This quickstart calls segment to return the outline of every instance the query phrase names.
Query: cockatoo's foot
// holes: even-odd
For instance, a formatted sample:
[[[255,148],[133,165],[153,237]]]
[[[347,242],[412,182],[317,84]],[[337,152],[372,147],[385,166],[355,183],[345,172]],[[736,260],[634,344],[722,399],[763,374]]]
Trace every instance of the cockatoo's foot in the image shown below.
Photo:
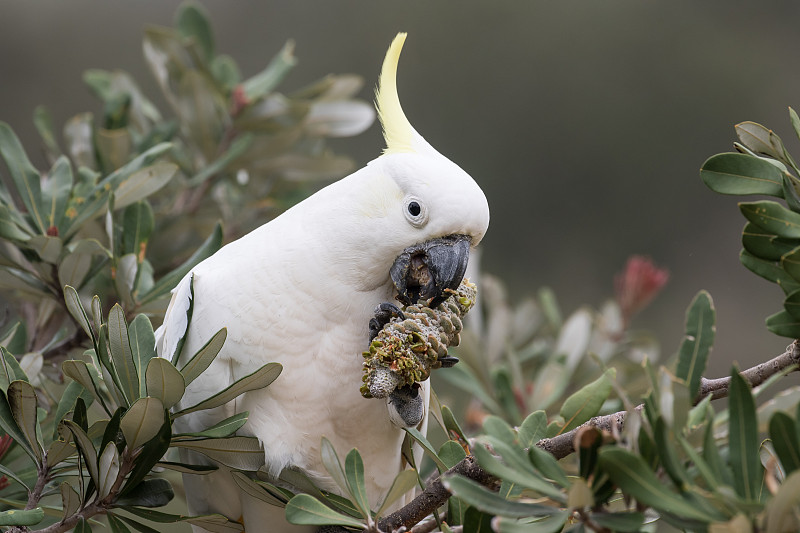
[[[423,419],[425,412],[424,400],[419,391],[420,386],[417,382],[412,385],[398,388],[388,395],[387,402],[390,419],[396,426],[403,428],[408,428],[417,426]]]
[[[371,343],[382,329],[387,324],[394,318],[398,318],[402,320],[406,318],[401,309],[392,303],[384,302],[377,306],[374,313],[375,315],[369,322],[369,342]]]
[[[446,355],[442,357],[440,357],[436,360],[440,363],[442,368],[448,368],[452,367],[460,361],[457,357]]]

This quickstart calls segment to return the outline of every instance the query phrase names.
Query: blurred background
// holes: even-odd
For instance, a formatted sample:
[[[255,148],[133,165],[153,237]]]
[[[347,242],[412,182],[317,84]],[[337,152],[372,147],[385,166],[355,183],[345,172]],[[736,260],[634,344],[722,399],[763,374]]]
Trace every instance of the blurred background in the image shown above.
[[[708,156],[732,149],[735,123],[751,119],[775,130],[797,156],[800,151],[788,117],[787,106],[800,107],[800,71],[796,68],[800,37],[797,27],[800,4],[791,1],[749,3],[679,0],[663,3],[624,0],[558,2],[505,0],[452,2],[288,1],[279,2],[206,0],[219,51],[235,57],[245,78],[259,71],[288,39],[295,39],[298,63],[280,89],[289,92],[330,73],[357,73],[368,81],[360,96],[369,101],[386,48],[397,31],[410,32],[400,65],[399,90],[408,118],[430,143],[469,172],[486,191],[493,217],[482,250],[483,268],[504,280],[515,300],[550,285],[555,291],[565,315],[585,303],[596,307],[613,294],[613,278],[631,254],[648,255],[672,274],[667,288],[633,325],[656,332],[666,356],[675,352],[681,340],[685,309],[698,289],[709,289],[717,306],[717,339],[710,376],[725,375],[735,360],[747,366],[782,352],[788,341],[766,331],[763,318],[781,309],[781,290],[747,271],[738,261],[740,231],[744,224],[734,199],[715,195],[702,184],[697,171]],[[40,141],[30,120],[36,104],[47,104],[59,125],[78,112],[103,110],[80,79],[87,68],[123,69],[131,73],[151,99],[163,102],[141,55],[142,29],[149,24],[171,26],[177,1],[104,2],[40,0],[36,2],[0,1],[0,119],[11,124],[33,157]],[[354,157],[358,167],[377,156],[384,145],[377,124],[364,134],[332,143],[336,150]]]

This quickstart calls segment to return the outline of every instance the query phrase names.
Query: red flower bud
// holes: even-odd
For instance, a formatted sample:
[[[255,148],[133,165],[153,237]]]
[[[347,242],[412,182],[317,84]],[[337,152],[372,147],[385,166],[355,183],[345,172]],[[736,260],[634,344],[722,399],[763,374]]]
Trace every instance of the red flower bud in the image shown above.
[[[662,289],[669,279],[669,274],[667,270],[658,268],[649,258],[640,256],[631,256],[628,260],[624,271],[615,277],[616,300],[620,308],[626,326],[632,317],[646,307]]]

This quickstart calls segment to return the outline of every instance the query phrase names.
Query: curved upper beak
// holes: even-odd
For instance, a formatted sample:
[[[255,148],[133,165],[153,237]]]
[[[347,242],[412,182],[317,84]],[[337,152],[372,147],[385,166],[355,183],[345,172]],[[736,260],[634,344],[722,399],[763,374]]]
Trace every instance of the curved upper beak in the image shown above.
[[[408,247],[397,257],[390,270],[390,276],[398,292],[398,299],[408,306],[422,300],[427,301],[426,305],[432,308],[437,306],[447,298],[446,289],[456,289],[462,280],[468,264],[471,238],[465,235],[452,235],[434,239]]]

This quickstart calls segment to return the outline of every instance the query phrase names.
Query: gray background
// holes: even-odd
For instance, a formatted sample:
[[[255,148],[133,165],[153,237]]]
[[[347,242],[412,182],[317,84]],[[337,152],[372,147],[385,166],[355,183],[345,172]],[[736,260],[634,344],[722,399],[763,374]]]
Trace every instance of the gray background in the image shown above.
[[[711,375],[725,374],[735,359],[745,365],[781,352],[788,342],[765,331],[763,318],[781,308],[781,291],[739,266],[741,218],[734,198],[717,196],[703,186],[697,172],[708,155],[732,149],[734,123],[752,119],[774,129],[797,156],[800,150],[788,120],[787,105],[800,106],[798,3],[792,2],[671,1],[417,1],[405,2],[351,1],[238,2],[204,1],[212,18],[219,51],[234,56],[246,77],[259,71],[288,38],[295,39],[299,64],[280,88],[287,92],[329,73],[358,72],[368,81],[362,96],[369,100],[385,49],[397,31],[410,32],[400,65],[399,86],[407,116],[428,141],[471,173],[487,193],[493,218],[483,248],[484,267],[507,281],[517,299],[547,284],[556,290],[566,314],[584,302],[597,306],[613,291],[613,277],[631,253],[648,254],[672,273],[667,289],[634,325],[655,330],[667,355],[675,351],[682,335],[684,310],[698,289],[710,290],[718,310],[717,341]],[[148,23],[171,25],[177,1],[106,2],[38,0],[31,2],[0,1],[0,119],[9,122],[29,148],[39,143],[30,120],[36,104],[48,104],[59,125],[77,112],[102,110],[80,81],[86,68],[121,68],[132,73],[151,97],[161,102],[141,54],[141,29]],[[383,143],[375,125],[359,137],[336,142],[334,147],[355,157],[359,165],[377,156]]]

